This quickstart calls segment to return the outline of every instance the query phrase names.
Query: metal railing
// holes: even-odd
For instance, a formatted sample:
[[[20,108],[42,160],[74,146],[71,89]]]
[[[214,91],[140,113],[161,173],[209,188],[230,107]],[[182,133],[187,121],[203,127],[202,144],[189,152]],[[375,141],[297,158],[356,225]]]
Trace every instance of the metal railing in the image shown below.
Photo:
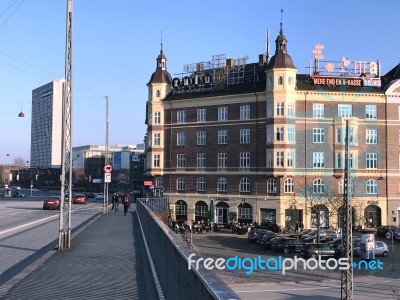
[[[198,270],[192,267],[189,271],[188,264],[188,257],[193,251],[189,249],[184,241],[177,235],[152,212],[153,209],[158,212],[162,211],[168,212],[168,198],[143,198],[138,199],[136,209],[151,255],[165,299],[196,299],[200,300],[209,299],[239,299],[238,295],[222,280],[216,274],[215,270],[207,270],[203,267]]]

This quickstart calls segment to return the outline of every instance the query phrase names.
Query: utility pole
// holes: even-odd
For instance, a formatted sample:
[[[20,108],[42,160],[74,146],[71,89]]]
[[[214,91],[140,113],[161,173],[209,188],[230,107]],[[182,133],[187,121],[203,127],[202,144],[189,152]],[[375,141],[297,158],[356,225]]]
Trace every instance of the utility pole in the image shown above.
[[[352,265],[353,261],[352,238],[352,206],[351,208],[350,203],[352,188],[351,175],[350,152],[349,154],[350,136],[351,134],[349,126],[349,120],[346,120],[345,152],[345,168],[344,191],[344,197],[342,213],[342,249],[343,257],[348,259],[347,260],[349,267],[347,270],[342,270],[341,277],[341,300],[353,300],[353,267]]]
[[[72,4],[73,0],[67,0],[66,33],[65,66],[65,80],[63,96],[62,111],[62,152],[61,161],[62,165],[61,180],[61,198],[59,224],[59,239],[58,250],[70,249],[71,223],[71,213],[72,183],[72,172],[71,168],[72,162],[72,149],[71,145],[72,137],[71,138],[72,130],[72,120],[71,116],[72,112]]]
[[[108,139],[109,131],[108,133],[109,127],[109,113],[108,108],[109,110],[108,101],[108,96],[105,97],[106,101],[106,130],[105,149],[105,165],[107,166],[109,163],[109,144]],[[110,172],[107,179],[107,173],[105,173],[104,176],[104,189],[103,208],[103,212],[104,214],[108,214],[108,185],[109,181],[107,180],[111,177],[111,173]]]

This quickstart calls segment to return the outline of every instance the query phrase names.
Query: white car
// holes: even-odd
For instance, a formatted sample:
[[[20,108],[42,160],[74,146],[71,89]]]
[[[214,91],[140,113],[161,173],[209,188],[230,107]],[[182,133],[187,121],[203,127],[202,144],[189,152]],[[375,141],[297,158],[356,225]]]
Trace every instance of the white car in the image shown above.
[[[104,199],[104,194],[102,193],[96,193],[95,195],[95,199]]]
[[[375,249],[374,249],[376,257],[377,256],[387,256],[389,253],[388,247],[386,243],[385,242],[377,241],[375,243]],[[354,255],[359,256],[361,256],[361,250],[360,245],[359,247],[358,244],[353,248],[353,251]]]

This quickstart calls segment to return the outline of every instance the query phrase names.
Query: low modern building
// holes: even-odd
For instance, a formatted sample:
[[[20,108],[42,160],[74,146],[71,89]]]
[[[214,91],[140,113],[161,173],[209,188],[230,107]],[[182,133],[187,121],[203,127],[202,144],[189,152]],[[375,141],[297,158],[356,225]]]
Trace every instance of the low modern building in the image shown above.
[[[345,187],[346,137],[347,127],[349,131],[349,151],[348,156],[351,175],[350,192],[354,226],[370,227],[400,224],[400,64],[382,76],[379,62],[372,61],[351,61],[344,57],[339,61],[320,61],[318,57],[324,47],[315,44],[313,63],[305,75],[299,72],[288,52],[287,42],[282,26],[275,41],[275,52],[270,59],[268,53],[260,54],[257,62],[249,63],[248,58],[228,59],[223,55],[212,56],[211,61],[184,66],[185,73],[180,77],[173,78],[167,70],[167,60],[162,47],[157,59],[156,69],[147,85],[148,93],[146,108],[146,176],[151,178],[153,186],[162,190],[174,205],[175,219],[201,220],[210,218],[210,207],[215,207],[216,222],[227,223],[233,219],[241,223],[260,222],[274,222],[290,228],[300,221],[307,227],[338,227],[342,210]]]

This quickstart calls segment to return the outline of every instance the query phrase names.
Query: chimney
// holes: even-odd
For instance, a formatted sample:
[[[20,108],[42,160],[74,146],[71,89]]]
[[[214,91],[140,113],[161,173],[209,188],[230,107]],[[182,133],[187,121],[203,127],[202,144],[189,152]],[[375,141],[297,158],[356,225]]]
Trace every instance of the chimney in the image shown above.
[[[260,54],[259,57],[259,65],[263,65],[267,63],[267,59],[265,54]]]
[[[227,67],[231,67],[235,66],[235,60],[233,59],[227,59],[226,61],[226,65]]]

